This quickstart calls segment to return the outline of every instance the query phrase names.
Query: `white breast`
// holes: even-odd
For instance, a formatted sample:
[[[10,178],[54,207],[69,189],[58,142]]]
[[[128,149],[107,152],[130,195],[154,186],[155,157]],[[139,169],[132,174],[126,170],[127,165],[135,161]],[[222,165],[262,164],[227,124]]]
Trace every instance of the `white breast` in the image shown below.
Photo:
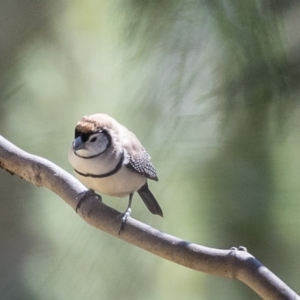
[[[140,189],[146,182],[146,178],[138,174],[131,171],[124,166],[116,174],[103,178],[97,178],[85,177],[80,175],[76,173],[76,177],[85,185],[90,188],[100,192],[101,193],[111,196],[121,197],[125,197],[134,192]]]
[[[146,182],[146,178],[143,176],[130,170],[125,166],[123,165],[117,173],[107,177],[102,178],[98,178],[88,177],[82,176],[75,172],[76,177],[85,185],[89,188],[104,194],[112,196],[121,197],[125,197],[134,192],[140,189]],[[82,173],[87,174],[87,173],[96,175],[101,174],[107,173],[114,169],[119,161],[120,157],[112,157],[109,159],[96,158],[90,159],[84,159],[79,157],[75,155],[73,150],[71,146],[68,157],[70,162],[74,169]]]

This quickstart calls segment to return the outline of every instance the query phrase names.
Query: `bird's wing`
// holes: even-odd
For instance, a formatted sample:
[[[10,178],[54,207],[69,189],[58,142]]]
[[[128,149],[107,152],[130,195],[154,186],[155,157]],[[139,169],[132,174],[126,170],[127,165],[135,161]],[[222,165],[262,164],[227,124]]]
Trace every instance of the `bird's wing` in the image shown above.
[[[136,136],[136,135],[123,126],[120,129],[121,135],[120,142],[122,145],[122,147],[125,151],[125,161],[124,165],[129,169],[134,172],[138,173],[147,178],[153,180],[158,181],[156,170],[151,161],[151,158]]]
[[[151,161],[151,158],[144,148],[142,146],[142,148],[137,155],[133,156],[130,157],[128,162],[126,165],[126,167],[133,171],[142,175],[149,179],[153,180],[158,181],[156,170]]]

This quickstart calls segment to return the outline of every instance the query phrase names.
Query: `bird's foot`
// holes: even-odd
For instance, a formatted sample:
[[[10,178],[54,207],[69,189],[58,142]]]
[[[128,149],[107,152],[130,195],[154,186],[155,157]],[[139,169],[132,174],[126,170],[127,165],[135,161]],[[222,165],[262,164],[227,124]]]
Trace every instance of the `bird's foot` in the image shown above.
[[[122,230],[123,230],[126,223],[131,214],[132,211],[130,207],[126,209],[126,211],[118,216],[118,219],[122,221],[121,222],[119,230],[119,236]]]
[[[79,209],[83,201],[87,198],[91,196],[95,196],[102,201],[102,199],[100,195],[96,194],[94,190],[92,189],[88,189],[88,190],[78,194],[76,198],[78,200],[75,211],[77,212],[75,213],[78,213],[78,209]]]

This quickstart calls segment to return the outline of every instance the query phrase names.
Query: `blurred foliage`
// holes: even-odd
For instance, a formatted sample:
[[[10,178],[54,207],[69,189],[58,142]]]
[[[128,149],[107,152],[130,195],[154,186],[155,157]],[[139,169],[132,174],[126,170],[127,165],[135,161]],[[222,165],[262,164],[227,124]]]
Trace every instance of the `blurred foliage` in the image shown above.
[[[195,243],[220,248],[243,245],[260,260],[299,293],[300,266],[296,258],[300,250],[299,192],[300,172],[299,100],[299,25],[300,5],[295,1],[203,1],[116,1],[15,1],[2,0],[0,14],[0,114],[1,134],[26,151],[45,157],[72,173],[66,157],[73,135],[74,126],[81,116],[98,112],[106,112],[135,132],[151,155],[161,181],[149,184],[164,210],[165,219],[150,215],[138,197],[134,196],[133,217],[164,231]],[[197,273],[154,256],[102,233],[86,224],[60,199],[49,191],[31,186],[22,180],[0,170],[1,205],[0,228],[1,247],[0,292],[3,299],[192,299],[259,299],[252,291],[241,283]],[[104,201],[122,212],[128,203],[104,196]]]

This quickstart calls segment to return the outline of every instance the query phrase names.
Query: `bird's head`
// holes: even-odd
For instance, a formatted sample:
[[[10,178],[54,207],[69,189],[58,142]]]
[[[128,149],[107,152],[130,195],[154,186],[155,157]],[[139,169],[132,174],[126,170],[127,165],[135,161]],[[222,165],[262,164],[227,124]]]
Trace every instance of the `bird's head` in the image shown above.
[[[75,138],[72,145],[73,150],[76,155],[83,158],[90,158],[95,157],[103,153],[110,147],[111,143],[111,135],[109,132],[109,128],[102,121],[101,116],[105,116],[107,115],[97,114],[99,115],[86,116],[81,119],[77,124],[75,128]]]

